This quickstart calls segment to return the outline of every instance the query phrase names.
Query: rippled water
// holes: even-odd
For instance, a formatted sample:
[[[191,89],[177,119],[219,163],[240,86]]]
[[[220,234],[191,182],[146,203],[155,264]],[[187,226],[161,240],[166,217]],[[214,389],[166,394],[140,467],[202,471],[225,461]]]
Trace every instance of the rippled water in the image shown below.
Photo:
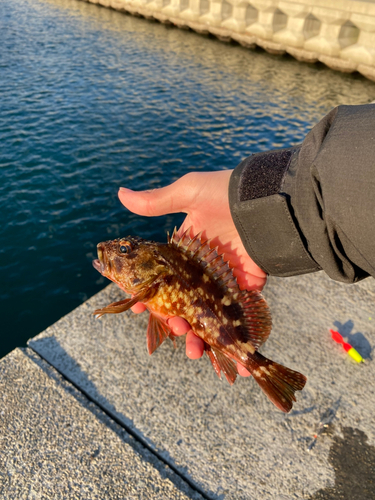
[[[375,99],[375,85],[359,76],[342,75],[320,66],[302,65],[291,59],[274,57],[261,51],[251,51],[236,45],[227,45],[215,40],[74,0],[3,0],[0,4],[0,158],[1,258],[0,305],[2,318],[0,356],[39,332],[107,284],[91,267],[97,241],[131,233],[164,241],[166,231],[181,220],[179,216],[159,218],[155,221],[130,214],[117,201],[117,190],[120,185],[138,189],[162,186],[191,170],[232,168],[250,153],[297,143],[320,118],[335,105],[365,103]]]

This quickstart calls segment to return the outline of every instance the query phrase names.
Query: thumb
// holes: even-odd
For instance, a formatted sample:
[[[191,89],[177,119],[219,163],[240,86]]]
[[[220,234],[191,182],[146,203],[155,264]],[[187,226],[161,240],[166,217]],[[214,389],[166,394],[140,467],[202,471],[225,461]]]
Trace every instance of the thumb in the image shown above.
[[[139,215],[148,216],[158,216],[170,213],[186,212],[192,196],[192,190],[187,187],[183,181],[183,177],[172,184],[162,188],[149,191],[140,191],[138,192],[125,188],[120,187],[118,195],[121,202],[127,209]]]

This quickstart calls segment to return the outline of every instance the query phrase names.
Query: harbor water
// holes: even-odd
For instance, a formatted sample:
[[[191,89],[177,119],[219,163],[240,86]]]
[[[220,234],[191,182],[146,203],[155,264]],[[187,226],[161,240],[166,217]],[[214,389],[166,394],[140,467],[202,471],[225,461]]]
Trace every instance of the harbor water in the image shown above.
[[[44,329],[108,284],[91,266],[98,241],[131,234],[163,241],[168,231],[181,222],[182,216],[166,216],[151,220],[129,213],[117,200],[117,188],[148,189],[164,186],[189,171],[231,169],[250,153],[297,144],[320,118],[336,105],[369,103],[375,99],[375,84],[358,75],[336,73],[321,65],[301,64],[291,58],[274,56],[259,50],[250,50],[234,44],[225,44],[213,38],[134,17],[76,0],[3,0],[0,4],[0,159],[1,255],[0,304],[2,321],[0,343],[0,357]]]

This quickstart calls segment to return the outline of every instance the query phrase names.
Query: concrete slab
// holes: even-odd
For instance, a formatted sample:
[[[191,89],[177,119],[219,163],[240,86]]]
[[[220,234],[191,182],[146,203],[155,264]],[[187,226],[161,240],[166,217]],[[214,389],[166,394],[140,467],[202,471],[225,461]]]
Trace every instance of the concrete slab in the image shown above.
[[[23,350],[17,349],[0,361],[0,498],[8,499],[102,499],[179,499],[202,498],[174,473],[108,417],[30,349]]]
[[[252,379],[241,379],[232,387],[217,378],[207,358],[193,361],[186,358],[182,338],[176,351],[170,343],[165,343],[149,358],[146,349],[147,316],[128,313],[104,317],[98,321],[91,316],[93,310],[123,297],[122,291],[111,285],[70,314],[29,342],[30,346],[71,380],[150,447],[156,451],[209,498],[220,499],[288,500],[306,498],[336,498],[367,499],[375,473],[375,424],[374,420],[375,366],[370,355],[375,342],[375,283],[372,278],[352,287],[333,282],[322,273],[285,279],[270,279],[264,293],[273,313],[274,329],[262,352],[267,356],[307,375],[308,383],[291,413],[286,415],[277,410],[263,395]],[[341,347],[330,339],[329,328],[339,329],[367,360],[365,364],[356,364],[349,359]],[[343,462],[348,472],[342,481]],[[354,496],[345,496],[354,485]],[[318,439],[313,443],[313,435],[319,431]],[[358,459],[362,450],[365,454],[362,461]]]

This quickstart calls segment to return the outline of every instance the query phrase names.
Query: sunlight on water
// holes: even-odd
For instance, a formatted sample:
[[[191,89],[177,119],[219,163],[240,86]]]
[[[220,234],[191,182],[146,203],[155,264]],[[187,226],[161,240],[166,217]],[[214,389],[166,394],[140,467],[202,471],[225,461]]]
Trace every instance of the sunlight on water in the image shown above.
[[[298,143],[318,120],[335,105],[365,103],[375,99],[375,84],[359,76],[336,73],[322,66],[303,65],[290,58],[280,58],[169,27],[82,2],[70,0],[3,0],[0,5],[0,67],[1,89],[0,112],[0,200],[2,217],[0,305],[3,323],[0,350],[1,356],[51,324],[107,284],[91,267],[97,242],[130,233],[164,241],[166,232],[181,220],[181,216],[170,216],[151,221],[128,213],[117,200],[117,188],[122,185],[135,189],[153,188],[164,185],[192,170],[232,168],[251,153]]]

